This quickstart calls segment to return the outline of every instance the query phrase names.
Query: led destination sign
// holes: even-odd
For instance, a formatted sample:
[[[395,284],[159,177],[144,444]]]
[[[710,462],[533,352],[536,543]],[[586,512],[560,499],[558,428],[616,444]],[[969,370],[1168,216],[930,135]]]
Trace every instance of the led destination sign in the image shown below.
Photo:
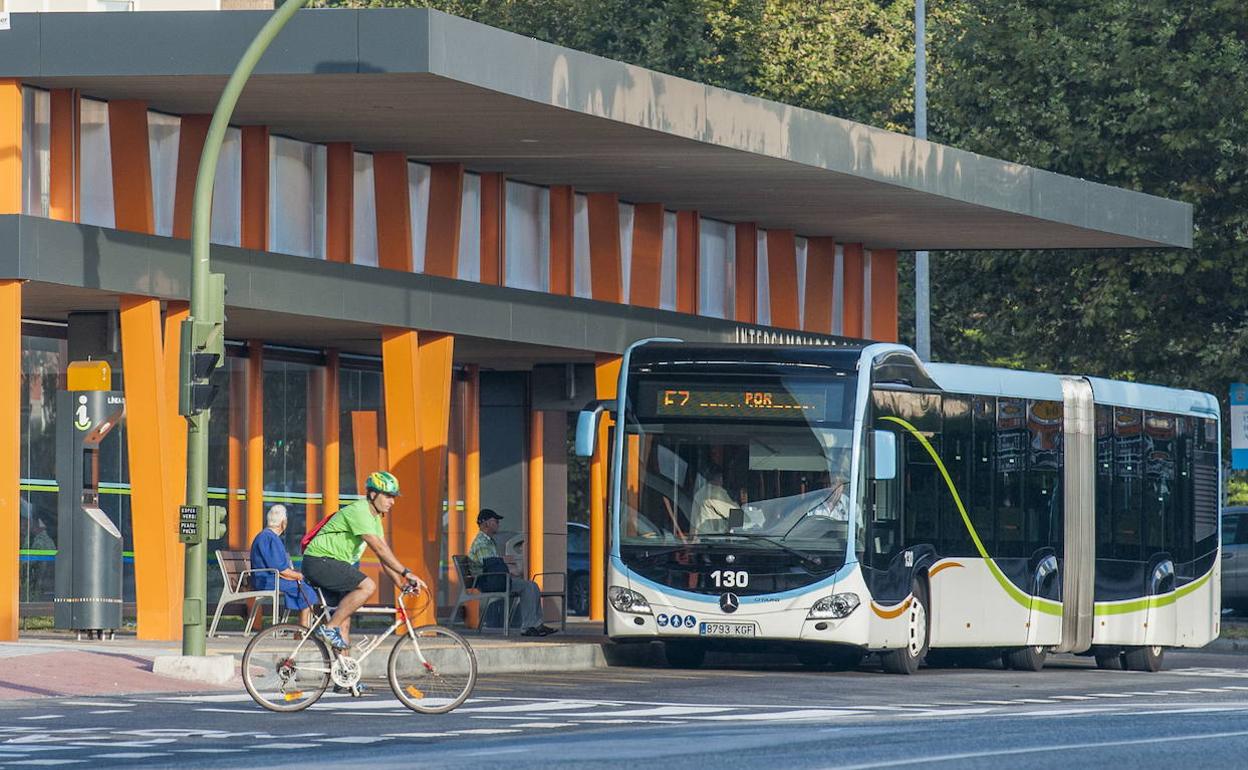
[[[828,395],[826,387],[753,389],[749,388],[705,388],[648,384],[643,386],[642,401],[656,417],[786,420],[822,422],[828,420]]]

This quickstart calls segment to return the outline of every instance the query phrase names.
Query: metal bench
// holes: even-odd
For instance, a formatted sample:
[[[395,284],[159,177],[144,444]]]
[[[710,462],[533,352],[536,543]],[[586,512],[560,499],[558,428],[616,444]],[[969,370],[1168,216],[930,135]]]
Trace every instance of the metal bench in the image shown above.
[[[244,635],[249,634],[256,619],[261,610],[261,600],[268,599],[272,607],[274,625],[279,622],[280,602],[279,569],[252,569],[250,563],[250,553],[246,551],[218,550],[217,558],[223,581],[223,586],[218,601],[208,636],[215,637],[218,624],[224,607],[231,603],[249,600],[255,600],[243,631]],[[273,573],[274,579],[274,588],[270,590],[251,590],[250,585],[251,576],[261,572]]]
[[[504,601],[503,634],[509,635],[511,610],[515,602],[507,602],[511,588],[511,575],[503,575],[505,579],[504,590],[499,591],[483,592],[474,587],[478,576],[473,574],[471,561],[464,555],[453,555],[452,559],[459,577],[460,591],[448,625],[453,627],[462,607],[469,602],[478,602],[482,621],[478,625],[478,633],[484,633],[485,625],[483,621],[488,607],[500,599]]]

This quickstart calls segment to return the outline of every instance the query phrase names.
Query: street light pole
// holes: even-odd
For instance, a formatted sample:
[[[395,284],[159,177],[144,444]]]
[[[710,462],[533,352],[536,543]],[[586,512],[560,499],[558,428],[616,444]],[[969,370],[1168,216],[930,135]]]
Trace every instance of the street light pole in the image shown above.
[[[195,522],[194,532],[183,531],[182,538],[187,545],[185,552],[185,599],[183,615],[183,655],[202,656],[205,651],[207,549],[206,538],[209,525],[207,507],[207,464],[210,409],[196,398],[196,385],[210,397],[211,388],[206,385],[212,371],[223,363],[224,341],[224,281],[222,275],[210,273],[210,236],[213,190],[218,159],[228,125],[243,89],[258,62],[273,40],[290,19],[309,0],[286,0],[265,23],[244,53],[227,83],[212,117],[202,151],[194,193],[192,219],[192,267],[190,293],[190,318],[183,323],[179,407],[188,422],[187,473],[187,513],[193,514]]]
[[[928,252],[924,250],[915,253],[915,327],[916,351],[921,361],[931,360],[930,329],[930,293]],[[914,132],[917,139],[927,139],[926,55],[925,46],[925,0],[916,0],[915,9],[915,121]]]

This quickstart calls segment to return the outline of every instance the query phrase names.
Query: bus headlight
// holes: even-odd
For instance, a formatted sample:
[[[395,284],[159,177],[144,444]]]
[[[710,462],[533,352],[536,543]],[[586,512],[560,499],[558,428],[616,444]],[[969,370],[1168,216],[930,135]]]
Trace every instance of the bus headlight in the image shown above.
[[[617,611],[641,614],[652,614],[651,608],[647,600],[639,593],[630,589],[617,586],[611,586],[608,591],[608,598],[611,604]]]
[[[848,616],[859,606],[860,602],[858,595],[854,593],[840,593],[821,598],[813,604],[808,614],[808,619],[840,619]]]

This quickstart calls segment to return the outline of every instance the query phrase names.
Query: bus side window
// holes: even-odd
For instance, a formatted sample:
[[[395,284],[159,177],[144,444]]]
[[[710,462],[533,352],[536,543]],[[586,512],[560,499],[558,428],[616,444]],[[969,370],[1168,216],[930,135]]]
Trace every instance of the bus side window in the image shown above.
[[[1095,521],[1097,558],[1112,558],[1112,496],[1114,441],[1112,433],[1113,423],[1113,408],[1109,406],[1097,405],[1095,411],[1096,476],[1095,487]]]

